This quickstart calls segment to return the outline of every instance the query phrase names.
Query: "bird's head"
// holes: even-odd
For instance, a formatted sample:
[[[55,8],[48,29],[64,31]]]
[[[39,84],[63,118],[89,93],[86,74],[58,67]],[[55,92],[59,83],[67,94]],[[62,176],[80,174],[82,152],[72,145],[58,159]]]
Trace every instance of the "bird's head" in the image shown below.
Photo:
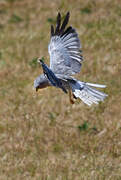
[[[44,74],[42,74],[36,78],[34,82],[34,87],[36,90],[37,92],[38,90],[39,89],[46,88],[46,87],[50,86],[48,79],[46,78]]]
[[[49,87],[49,82],[45,76],[46,75],[42,74],[40,75],[35,79],[34,83],[34,87],[36,90],[37,92],[39,88],[40,89],[47,87],[48,85]],[[43,58],[38,58],[37,62],[41,64],[41,66],[44,62],[44,58],[42,57]]]

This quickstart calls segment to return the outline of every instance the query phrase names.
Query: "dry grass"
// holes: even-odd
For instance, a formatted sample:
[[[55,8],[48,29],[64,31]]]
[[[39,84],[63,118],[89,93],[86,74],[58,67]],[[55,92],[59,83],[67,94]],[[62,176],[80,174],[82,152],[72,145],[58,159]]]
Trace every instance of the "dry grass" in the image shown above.
[[[101,180],[105,179],[112,180],[121,180],[121,52],[121,5],[118,0],[99,0],[89,1],[77,0],[63,1],[54,0],[51,2],[48,0],[39,1],[41,0],[1,0],[0,3],[0,180],[17,180],[21,179],[46,180]],[[68,97],[58,89],[52,88],[45,89],[36,94],[33,88],[33,81],[42,71],[39,65],[35,63],[34,59],[39,56],[44,56],[49,64],[49,58],[47,50],[47,46],[49,39],[49,31],[51,22],[55,22],[55,18],[59,10],[63,15],[68,11],[72,12],[70,22],[77,30],[83,46],[84,61],[82,70],[78,77],[82,81],[95,82],[107,84],[108,88],[104,91],[110,95],[105,101],[98,106],[94,106],[89,108],[81,102],[78,102],[73,106],[69,104]]]

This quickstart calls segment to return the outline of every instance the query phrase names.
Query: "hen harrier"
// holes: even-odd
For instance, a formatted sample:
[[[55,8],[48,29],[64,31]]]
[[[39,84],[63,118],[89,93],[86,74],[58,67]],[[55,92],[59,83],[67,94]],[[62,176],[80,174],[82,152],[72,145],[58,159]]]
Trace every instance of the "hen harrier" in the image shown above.
[[[66,28],[66,26],[68,23],[70,14],[68,12],[65,17],[64,21],[61,24],[61,15],[62,14],[58,13],[56,26],[55,30],[52,24],[51,27],[51,37],[48,49],[50,57],[50,67],[47,66],[41,58],[37,59],[42,66],[43,70],[43,74],[39,75],[34,82],[34,88],[36,88],[36,90],[50,86],[54,86],[63,90],[64,92],[69,94],[69,98],[71,103],[73,104],[74,103],[74,99],[80,98],[83,102],[90,106],[94,103],[97,104],[101,101],[103,101],[107,95],[107,94],[104,93],[94,88],[105,88],[106,86],[104,85],[82,82],[72,77],[72,75],[76,75],[75,74],[80,72],[81,66],[82,60],[83,62],[82,51],[80,50],[81,46],[80,41],[77,34],[75,29],[74,28],[70,26]]]

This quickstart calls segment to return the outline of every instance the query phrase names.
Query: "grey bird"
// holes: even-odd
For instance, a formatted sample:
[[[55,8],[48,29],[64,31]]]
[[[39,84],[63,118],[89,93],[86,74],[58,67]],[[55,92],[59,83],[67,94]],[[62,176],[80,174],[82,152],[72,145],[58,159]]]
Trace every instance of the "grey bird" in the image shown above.
[[[40,89],[50,86],[54,86],[58,88],[62,89],[62,91],[69,94],[69,98],[71,103],[73,104],[75,99],[79,98],[80,99],[86,104],[90,106],[94,103],[97,104],[101,101],[103,101],[107,95],[107,94],[103,93],[96,89],[97,88],[103,88],[107,87],[104,85],[89,83],[80,81],[74,78],[73,75],[80,72],[81,67],[83,59],[81,48],[81,44],[76,31],[73,27],[70,26],[66,28],[67,25],[69,20],[70,15],[68,11],[62,23],[61,14],[59,13],[58,12],[56,26],[55,30],[53,25],[51,25],[51,37],[48,49],[50,57],[50,67],[48,67],[40,57],[38,61],[42,66],[43,70],[43,74],[40,75],[35,79],[34,84],[34,88],[35,88],[37,92],[39,88]]]

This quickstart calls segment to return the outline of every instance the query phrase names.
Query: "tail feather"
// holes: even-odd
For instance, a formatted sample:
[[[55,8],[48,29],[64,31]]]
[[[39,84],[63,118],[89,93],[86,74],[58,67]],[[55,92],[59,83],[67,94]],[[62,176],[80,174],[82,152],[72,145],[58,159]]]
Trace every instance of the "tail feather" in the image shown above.
[[[104,100],[104,98],[108,95],[104,93],[99,91],[100,90],[93,89],[95,88],[91,88],[88,86],[86,87],[90,93],[91,94],[96,97],[100,99]]]
[[[72,88],[72,91],[73,93],[76,98],[80,98],[84,103],[90,106],[94,103],[97,104],[101,101],[103,101],[108,95],[98,90],[93,88],[94,87],[103,88],[107,87],[105,85],[95,84],[90,83],[86,83],[79,81],[78,80],[75,84],[71,84]]]
[[[93,87],[102,88],[106,88],[106,85],[97,84],[91,83],[85,83],[88,85]]]

